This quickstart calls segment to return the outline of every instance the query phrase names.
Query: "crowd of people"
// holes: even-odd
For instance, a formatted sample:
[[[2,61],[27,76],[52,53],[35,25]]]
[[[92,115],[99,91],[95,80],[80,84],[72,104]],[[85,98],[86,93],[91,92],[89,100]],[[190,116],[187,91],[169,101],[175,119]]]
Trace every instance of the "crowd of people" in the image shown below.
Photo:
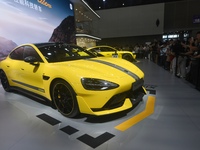
[[[196,37],[189,37],[186,41],[176,40],[172,39],[168,41],[160,42],[156,40],[154,40],[151,44],[147,45],[148,44],[142,45],[136,45],[133,50],[137,55],[137,58],[148,59],[149,59],[160,66],[169,71],[176,76],[182,78],[184,78],[194,84],[197,84],[197,82],[200,78],[200,31],[196,33]]]

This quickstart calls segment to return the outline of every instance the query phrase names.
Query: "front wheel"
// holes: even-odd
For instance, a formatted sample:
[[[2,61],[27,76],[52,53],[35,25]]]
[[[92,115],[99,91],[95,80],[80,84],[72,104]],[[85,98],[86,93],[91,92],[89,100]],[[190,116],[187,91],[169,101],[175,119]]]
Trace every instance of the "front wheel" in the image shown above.
[[[0,70],[0,74],[1,82],[2,86],[6,92],[10,92],[11,91],[11,87],[8,80],[6,75],[4,71],[2,70]]]
[[[76,94],[73,89],[66,81],[62,80],[59,80],[55,81],[52,87],[51,93],[53,102],[54,102],[56,107],[61,114],[67,117],[74,117],[78,115],[79,114],[79,110],[76,97]]]

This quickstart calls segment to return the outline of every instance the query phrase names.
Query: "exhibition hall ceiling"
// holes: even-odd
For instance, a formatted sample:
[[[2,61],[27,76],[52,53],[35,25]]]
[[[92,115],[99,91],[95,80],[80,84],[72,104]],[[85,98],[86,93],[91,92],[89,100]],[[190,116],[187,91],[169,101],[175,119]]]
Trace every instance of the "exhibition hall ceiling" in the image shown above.
[[[181,1],[185,1],[183,0],[70,0],[74,5],[74,10],[76,22],[85,22],[95,20],[99,18],[98,13],[97,14],[94,12],[95,13],[91,13],[91,7],[92,9],[92,10],[96,11],[99,10],[116,8],[134,6],[145,5],[149,4],[162,3],[172,2]],[[90,7],[85,7],[85,6],[89,6]]]
[[[123,7],[134,6],[150,4],[159,3],[163,3],[177,1],[184,1],[182,0],[85,0],[85,2],[87,2],[90,7],[94,10],[108,9],[115,8]]]

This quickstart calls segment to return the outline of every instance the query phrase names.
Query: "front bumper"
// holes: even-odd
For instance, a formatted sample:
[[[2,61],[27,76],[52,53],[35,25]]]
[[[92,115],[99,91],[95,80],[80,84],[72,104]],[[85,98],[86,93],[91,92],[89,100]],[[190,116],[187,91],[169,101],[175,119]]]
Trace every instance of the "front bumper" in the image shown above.
[[[81,113],[89,114],[98,116],[103,115],[110,114],[126,110],[132,108],[133,106],[134,105],[140,102],[145,94],[146,94],[146,91],[144,87],[143,86],[144,81],[142,79],[135,82],[133,83],[131,89],[128,91],[121,93],[117,94],[113,96],[100,108],[90,108],[85,102],[82,97],[77,96],[77,99],[80,107],[79,108]]]

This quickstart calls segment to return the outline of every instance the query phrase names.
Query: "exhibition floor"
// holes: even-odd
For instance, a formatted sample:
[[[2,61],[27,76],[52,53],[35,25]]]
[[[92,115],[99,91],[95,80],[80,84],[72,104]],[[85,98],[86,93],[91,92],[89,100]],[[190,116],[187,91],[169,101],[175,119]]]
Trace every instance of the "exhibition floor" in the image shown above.
[[[152,62],[148,60],[141,60],[136,64],[145,74],[145,86],[147,90],[147,95],[145,95],[142,102],[133,109],[129,111],[101,117],[87,116],[82,115],[78,118],[72,119],[64,117],[57,111],[48,106],[33,100],[23,95],[15,93],[6,93],[0,84],[0,150],[90,150],[94,149],[99,150],[181,150],[199,150],[200,146],[200,91],[198,91],[189,83],[183,79],[178,78],[174,76],[167,71]]]

